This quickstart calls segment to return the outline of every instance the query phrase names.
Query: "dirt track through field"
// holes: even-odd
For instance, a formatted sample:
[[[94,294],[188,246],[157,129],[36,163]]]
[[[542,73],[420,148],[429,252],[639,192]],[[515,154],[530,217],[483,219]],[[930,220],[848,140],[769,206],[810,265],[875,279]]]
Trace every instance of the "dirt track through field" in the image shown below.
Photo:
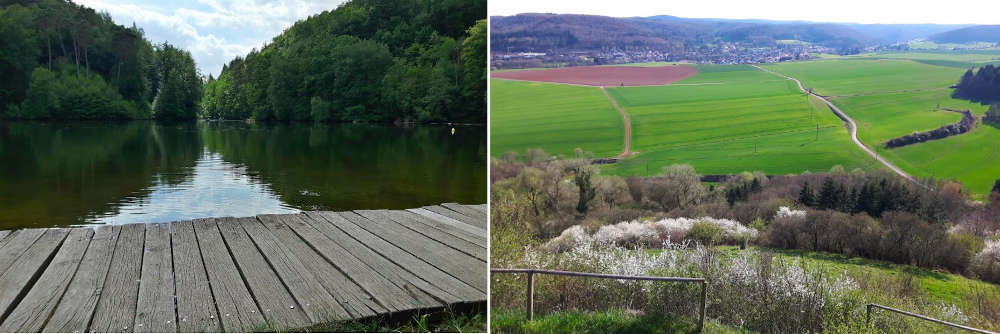
[[[822,96],[806,90],[798,79],[769,70],[760,67],[756,65],[750,65],[762,71],[786,78],[786,79],[794,81],[802,92],[813,96],[819,99],[829,106],[836,116],[844,120],[848,126],[852,141],[859,147],[871,156],[897,174],[904,178],[921,186],[926,187],[904,171],[886,160],[860,141],[857,135],[857,123],[845,113],[840,110],[837,106]]]
[[[625,127],[625,146],[623,151],[617,156],[620,158],[625,158],[631,153],[630,148],[631,129],[630,120],[627,114],[621,106],[617,102],[608,92],[602,85],[600,88],[602,92],[606,95],[612,104],[620,113],[623,118]]]

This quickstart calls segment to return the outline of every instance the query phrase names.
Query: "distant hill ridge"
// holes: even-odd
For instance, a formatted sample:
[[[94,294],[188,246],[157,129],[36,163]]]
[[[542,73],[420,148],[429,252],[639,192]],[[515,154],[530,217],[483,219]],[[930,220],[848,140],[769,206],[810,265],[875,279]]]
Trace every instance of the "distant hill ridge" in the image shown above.
[[[963,25],[826,23],[805,21],[780,21],[757,19],[684,18],[666,15],[620,18],[594,15],[531,13],[509,16],[491,16],[491,33],[494,50],[503,51],[507,49],[543,51],[548,50],[589,50],[605,48],[631,49],[642,48],[654,48],[669,51],[680,51],[687,47],[694,47],[714,42],[741,42],[757,44],[769,44],[776,40],[799,40],[834,48],[853,48],[882,43],[900,42],[966,30],[982,34],[991,34],[990,30],[977,30],[980,26]],[[992,33],[995,37],[1000,38],[1000,34]]]
[[[940,33],[931,36],[930,40],[939,43],[956,43],[960,44],[974,42],[983,42],[1000,43],[1000,25],[981,25],[977,26],[972,26]]]

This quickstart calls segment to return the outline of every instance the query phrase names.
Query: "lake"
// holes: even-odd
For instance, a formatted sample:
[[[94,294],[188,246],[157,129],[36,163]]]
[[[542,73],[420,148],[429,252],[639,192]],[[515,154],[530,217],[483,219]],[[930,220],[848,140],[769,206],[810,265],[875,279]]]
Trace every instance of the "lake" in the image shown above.
[[[243,216],[311,210],[398,209],[450,202],[477,204],[486,203],[486,127],[477,126],[435,126],[401,126],[358,124],[249,124],[242,122],[157,123],[148,120],[116,123],[68,123],[0,122],[0,229],[171,221],[206,217]]]

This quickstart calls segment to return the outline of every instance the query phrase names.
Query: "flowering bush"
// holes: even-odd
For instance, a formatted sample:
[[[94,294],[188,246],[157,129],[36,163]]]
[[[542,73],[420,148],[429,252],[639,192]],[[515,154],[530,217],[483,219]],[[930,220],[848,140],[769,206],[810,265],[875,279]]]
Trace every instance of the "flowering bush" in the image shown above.
[[[745,226],[734,220],[704,217],[696,219],[684,218],[670,218],[652,222],[641,221],[637,220],[604,226],[592,235],[587,235],[581,226],[574,226],[565,230],[557,237],[545,244],[545,248],[551,251],[564,251],[582,243],[594,242],[604,245],[659,247],[664,243],[677,242],[690,238],[689,233],[695,224],[710,224],[718,227],[717,241],[726,244],[741,244],[746,241],[757,239],[757,230]]]
[[[985,247],[971,259],[970,267],[970,271],[983,280],[995,283],[1000,283],[1000,240],[989,240],[985,242]]]
[[[829,275],[821,269],[806,266],[798,260],[783,260],[768,252],[749,250],[729,255],[709,247],[664,241],[656,251],[639,250],[596,242],[580,242],[558,254],[541,249],[526,249],[522,265],[529,267],[624,275],[640,275],[706,278],[710,285],[708,311],[712,317],[728,323],[766,332],[811,332],[822,328],[823,314],[828,308],[845,306],[837,299],[859,287],[853,280],[843,274]],[[626,280],[592,279],[542,275],[536,275],[536,310],[541,313],[564,310],[595,310],[616,308],[697,317],[701,288],[699,284]],[[568,245],[582,230],[568,229],[561,245]],[[507,302],[494,298],[495,305],[515,307],[520,300]]]

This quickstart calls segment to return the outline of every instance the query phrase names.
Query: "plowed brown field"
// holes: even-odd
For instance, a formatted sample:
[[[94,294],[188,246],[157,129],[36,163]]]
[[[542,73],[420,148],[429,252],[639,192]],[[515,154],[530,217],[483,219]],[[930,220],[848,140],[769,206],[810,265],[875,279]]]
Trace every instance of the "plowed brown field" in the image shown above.
[[[529,70],[493,73],[492,77],[496,78],[531,81],[560,83],[593,86],[633,86],[666,85],[687,78],[696,74],[697,70],[689,66],[677,65],[657,67],[607,66],[589,66],[536,70]]]

